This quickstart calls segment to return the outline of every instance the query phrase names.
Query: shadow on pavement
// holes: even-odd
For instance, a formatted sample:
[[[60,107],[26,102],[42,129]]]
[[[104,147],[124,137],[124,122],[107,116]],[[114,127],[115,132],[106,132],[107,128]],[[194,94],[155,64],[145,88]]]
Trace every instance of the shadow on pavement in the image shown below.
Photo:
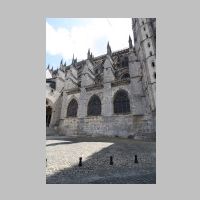
[[[136,184],[152,184],[156,183],[156,173],[155,142],[144,142],[132,141],[125,139],[119,139],[117,138],[112,140],[103,138],[82,138],[80,139],[76,138],[71,139],[62,139],[62,142],[59,142],[46,145],[47,146],[68,145],[73,143],[86,142],[112,142],[113,144],[91,155],[87,160],[82,156],[82,165],[80,168],[78,165],[79,161],[79,157],[75,158],[77,161],[76,165],[69,168],[65,168],[50,175],[46,176],[46,183],[49,184],[107,184],[129,184],[127,183]],[[110,156],[113,156],[113,165],[110,165]],[[135,155],[137,155],[139,163],[135,163]]]

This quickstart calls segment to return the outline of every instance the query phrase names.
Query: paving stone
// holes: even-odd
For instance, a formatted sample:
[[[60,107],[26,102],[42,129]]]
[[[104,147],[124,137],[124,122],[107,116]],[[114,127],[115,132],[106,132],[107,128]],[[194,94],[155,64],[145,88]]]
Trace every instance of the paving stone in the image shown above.
[[[47,140],[46,143],[47,164],[46,171],[46,183],[56,184],[69,183],[74,184],[79,183],[83,184],[88,183],[112,183],[135,183],[137,184],[156,183],[156,154],[155,152],[156,146],[155,142],[150,142],[134,141],[133,139],[111,138],[63,138],[59,140]],[[79,157],[82,157],[82,166],[78,167]],[[137,154],[139,163],[134,163],[135,155]],[[113,165],[110,165],[110,156],[113,156]]]

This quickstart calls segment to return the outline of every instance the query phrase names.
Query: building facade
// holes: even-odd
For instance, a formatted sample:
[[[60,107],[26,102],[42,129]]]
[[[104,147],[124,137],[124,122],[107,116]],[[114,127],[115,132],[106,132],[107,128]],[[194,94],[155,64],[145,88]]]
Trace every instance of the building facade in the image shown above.
[[[59,69],[54,70],[47,67],[46,74],[46,127],[56,128],[60,135],[75,136],[73,135],[92,136],[112,136],[139,139],[146,139],[155,140],[156,136],[156,20],[153,18],[132,18],[132,24],[134,39],[134,46],[130,36],[128,41],[129,47],[125,49],[113,52],[108,42],[107,46],[107,53],[95,58],[88,49],[87,59],[79,62],[73,57],[71,65],[67,65],[61,61]]]

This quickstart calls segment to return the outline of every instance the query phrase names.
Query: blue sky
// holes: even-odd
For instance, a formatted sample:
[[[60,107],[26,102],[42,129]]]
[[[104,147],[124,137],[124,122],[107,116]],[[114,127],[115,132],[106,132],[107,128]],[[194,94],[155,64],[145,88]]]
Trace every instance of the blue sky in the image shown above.
[[[78,61],[86,59],[88,49],[96,56],[106,53],[106,48],[108,40],[109,41],[112,51],[114,51],[128,47],[128,40],[129,34],[133,40],[133,35],[131,27],[131,18],[67,18],[47,18],[46,21],[46,67],[49,63],[55,70],[59,66],[61,59],[68,64],[70,64],[72,59],[73,54]]]

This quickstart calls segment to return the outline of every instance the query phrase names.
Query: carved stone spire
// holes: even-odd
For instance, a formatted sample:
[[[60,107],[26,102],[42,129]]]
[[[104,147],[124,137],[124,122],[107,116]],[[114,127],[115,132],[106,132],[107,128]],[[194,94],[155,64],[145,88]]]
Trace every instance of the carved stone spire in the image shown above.
[[[87,58],[88,59],[90,59],[90,49],[88,49]]]
[[[93,57],[92,52],[90,55],[90,59],[94,58]]]
[[[77,59],[78,58],[74,59],[74,63],[76,64],[77,63]]]
[[[112,53],[111,48],[108,41],[107,48],[107,55],[110,55],[111,57]]]
[[[74,62],[74,54],[73,52],[72,65]]]
[[[129,48],[133,48],[132,40],[129,34]]]
[[[64,65],[63,64],[63,59],[61,59],[60,66]]]

